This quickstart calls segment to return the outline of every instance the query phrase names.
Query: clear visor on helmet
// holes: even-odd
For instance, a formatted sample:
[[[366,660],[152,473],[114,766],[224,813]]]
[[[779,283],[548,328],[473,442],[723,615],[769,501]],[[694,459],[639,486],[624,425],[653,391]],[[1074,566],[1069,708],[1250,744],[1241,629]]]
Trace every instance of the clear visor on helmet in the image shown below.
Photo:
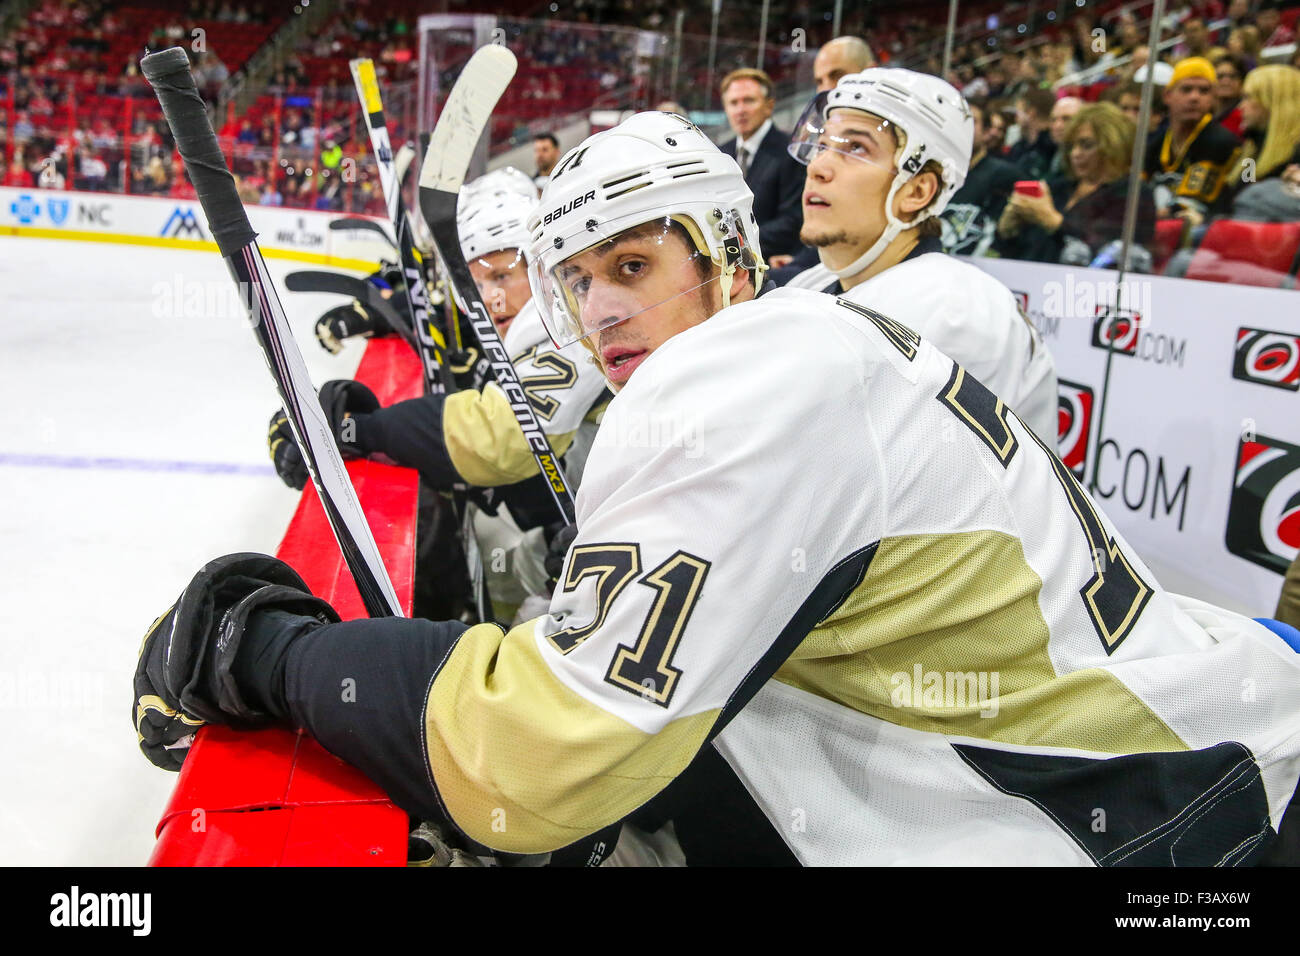
[[[848,107],[835,107],[827,115],[826,108],[831,91],[822,91],[812,100],[799,119],[788,147],[790,155],[805,166],[824,153],[839,162],[857,161],[893,170],[902,133],[889,121],[870,113]]]
[[[483,301],[494,321],[500,325],[502,320],[513,318],[528,300],[531,294],[526,259],[521,249],[509,248],[467,257],[467,264]]]
[[[720,278],[721,273],[700,249],[704,245],[694,222],[688,218],[664,216],[646,221],[644,212],[598,225],[591,221],[588,228],[560,239],[531,265],[534,295],[551,338],[559,349],[678,298],[695,292]]]

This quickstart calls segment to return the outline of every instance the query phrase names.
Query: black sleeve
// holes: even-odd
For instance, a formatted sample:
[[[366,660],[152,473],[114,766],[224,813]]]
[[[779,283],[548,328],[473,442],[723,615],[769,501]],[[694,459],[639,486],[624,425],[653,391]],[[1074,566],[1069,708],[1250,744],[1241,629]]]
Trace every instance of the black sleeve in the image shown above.
[[[424,707],[430,683],[466,626],[459,622],[434,622],[420,619],[386,618],[358,620],[323,626],[294,642],[285,656],[283,686],[284,704],[293,725],[309,732],[323,747],[359,769],[383,788],[402,809],[423,819],[445,820],[428,766],[424,744]]]
[[[447,489],[462,480],[455,468],[446,449],[443,436],[443,410],[444,394],[430,394],[394,404],[371,413],[353,416],[357,422],[356,444],[367,456],[382,455],[401,465],[417,469],[423,481],[434,488]]]
[[[467,626],[460,622],[436,622],[419,619],[387,618],[358,620],[323,626],[294,641],[285,655],[282,686],[283,704],[293,725],[306,731],[329,751],[364,772],[403,810],[420,819],[455,825],[443,808],[429,766],[425,744],[425,703],[433,679]],[[551,866],[596,866],[616,845],[621,824],[616,824],[550,854]],[[478,852],[487,850],[464,840]]]
[[[787,154],[783,144],[779,177],[777,181],[777,213],[760,228],[760,244],[766,254],[794,254],[801,248],[798,237],[802,226],[802,194],[806,176],[806,168]]]

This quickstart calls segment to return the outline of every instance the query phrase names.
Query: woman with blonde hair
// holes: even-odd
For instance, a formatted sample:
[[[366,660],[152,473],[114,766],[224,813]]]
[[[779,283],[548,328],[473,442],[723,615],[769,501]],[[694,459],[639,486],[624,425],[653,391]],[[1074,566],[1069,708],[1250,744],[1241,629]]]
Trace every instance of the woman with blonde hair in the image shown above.
[[[1107,244],[1121,237],[1128,177],[1136,132],[1134,122],[1112,103],[1096,103],[1080,109],[1067,128],[1059,149],[1063,150],[1065,177],[1049,183],[1041,183],[1037,197],[1020,191],[1013,192],[998,223],[996,248],[1002,257],[1059,263],[1068,246],[1072,260],[1082,254],[1081,243],[1092,258]],[[1140,187],[1135,243],[1147,245],[1154,234],[1155,210],[1152,189],[1143,182]]]
[[[1254,135],[1254,141],[1247,145],[1242,178],[1250,183],[1234,200],[1233,217],[1261,221],[1295,221],[1300,219],[1300,69],[1283,65],[1259,66],[1247,74],[1242,90],[1241,114],[1244,128]]]

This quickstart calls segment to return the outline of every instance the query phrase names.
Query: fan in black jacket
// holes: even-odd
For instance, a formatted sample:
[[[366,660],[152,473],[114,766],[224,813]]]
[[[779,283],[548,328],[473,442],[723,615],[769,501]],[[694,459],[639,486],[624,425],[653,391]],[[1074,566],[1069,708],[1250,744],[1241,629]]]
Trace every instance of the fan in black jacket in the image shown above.
[[[721,87],[723,104],[731,127],[736,137],[720,145],[721,152],[736,158],[745,174],[746,183],[754,195],[753,211],[758,224],[761,247],[766,256],[799,253],[803,248],[798,238],[802,223],[802,195],[805,169],[786,152],[790,136],[774,127],[770,119],[774,105],[771,81],[761,70],[743,69],[734,71],[723,80]],[[742,146],[747,155],[742,157],[739,150]]]

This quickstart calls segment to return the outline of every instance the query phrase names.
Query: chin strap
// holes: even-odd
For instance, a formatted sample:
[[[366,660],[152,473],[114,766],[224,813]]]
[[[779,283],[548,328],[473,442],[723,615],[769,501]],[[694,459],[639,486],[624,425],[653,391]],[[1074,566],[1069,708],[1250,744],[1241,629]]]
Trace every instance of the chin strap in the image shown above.
[[[722,308],[725,309],[730,306],[730,297],[734,279],[735,266],[729,264],[723,268],[720,278],[720,286],[722,298]]]
[[[743,231],[739,225],[739,218],[733,211],[719,223],[718,230],[723,240],[723,253],[724,261],[721,265],[720,286],[722,298],[722,309],[730,306],[735,272],[739,269],[745,269],[751,273],[755,296],[761,287],[765,273],[770,268],[755,249],[746,244]]]
[[[848,279],[867,269],[880,255],[884,250],[903,230],[919,223],[919,218],[913,223],[906,223],[898,219],[893,212],[893,201],[898,190],[911,176],[896,175],[884,202],[887,225],[875,242],[860,256],[847,266],[839,269],[832,267],[826,260],[825,249],[819,249],[819,258],[824,266],[841,280]]]

